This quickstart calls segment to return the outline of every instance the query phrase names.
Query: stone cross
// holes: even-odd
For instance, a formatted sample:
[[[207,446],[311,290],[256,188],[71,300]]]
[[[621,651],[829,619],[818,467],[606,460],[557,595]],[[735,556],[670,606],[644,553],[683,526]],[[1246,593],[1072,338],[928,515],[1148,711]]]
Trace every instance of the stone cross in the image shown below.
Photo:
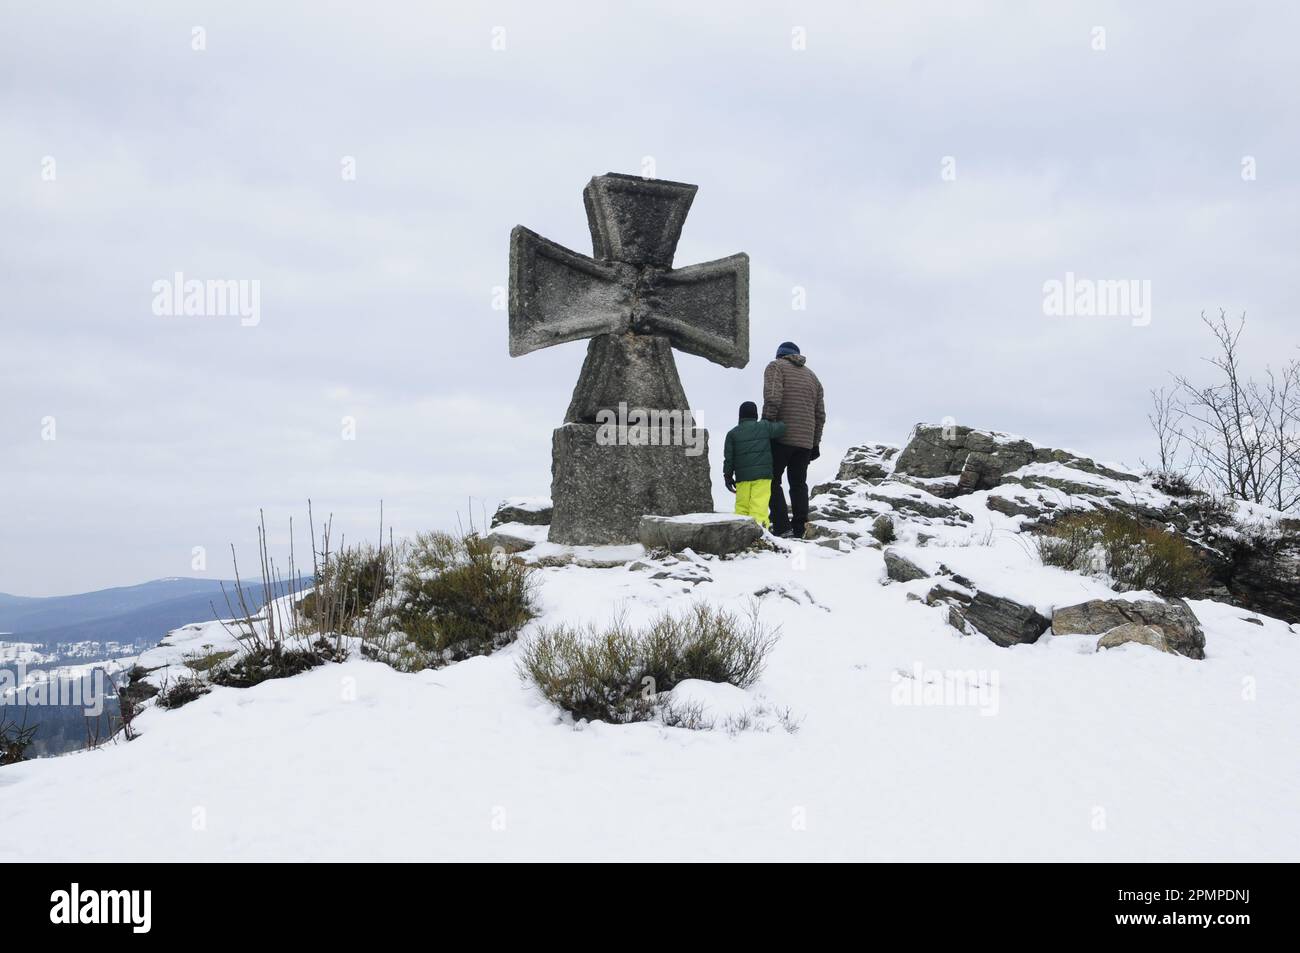
[[[617,447],[599,444],[594,429],[600,411],[617,412],[620,406],[690,413],[672,353],[674,348],[728,367],[743,368],[748,362],[748,256],[744,254],[674,269],[671,261],[697,186],[612,173],[592,178],[583,192],[594,252],[591,258],[550,241],[519,225],[510,234],[509,345],[512,357],[566,342],[589,339],[588,352],[564,422],[553,437],[552,495],[554,507],[551,540],[569,543],[633,542],[641,514],[671,515],[713,508],[706,452],[690,458],[679,447]]]

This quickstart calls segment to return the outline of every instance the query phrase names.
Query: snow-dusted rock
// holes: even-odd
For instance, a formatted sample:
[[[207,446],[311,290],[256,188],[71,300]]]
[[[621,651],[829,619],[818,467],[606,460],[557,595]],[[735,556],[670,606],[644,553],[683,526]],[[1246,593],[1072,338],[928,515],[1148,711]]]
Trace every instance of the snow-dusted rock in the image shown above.
[[[1051,627],[1055,635],[1081,634],[1106,636],[1097,645],[1107,648],[1129,641],[1139,641],[1176,654],[1199,660],[1204,658],[1205,636],[1195,615],[1185,600],[1127,599],[1098,599],[1056,609],[1053,613]],[[1150,628],[1159,635],[1158,639],[1137,630]]]
[[[1002,483],[1005,475],[1033,463],[1059,463],[1080,471],[1096,474],[1108,479],[1128,482],[1140,480],[1137,475],[1103,466],[1069,451],[1038,446],[1023,438],[1000,432],[953,425],[918,424],[895,464],[894,473],[930,478],[956,475],[959,494],[994,487]]]
[[[752,518],[737,514],[711,513],[695,513],[676,516],[643,516],[639,525],[639,540],[647,550],[664,549],[674,552],[690,549],[696,552],[720,555],[738,552],[748,547],[763,536],[762,528]]]
[[[504,500],[494,513],[490,524],[493,528],[510,523],[518,523],[532,526],[547,525],[551,522],[552,510],[551,500],[546,497],[511,497]]]
[[[889,579],[899,582],[907,582],[928,577],[933,574],[925,570],[893,548],[887,548],[882,552],[887,575]]]
[[[836,480],[843,481],[854,479],[868,482],[885,480],[893,471],[895,460],[899,452],[897,445],[874,443],[851,447],[843,457],[836,476]]]
[[[546,525],[530,525],[516,522],[501,524],[483,538],[484,543],[492,550],[499,550],[508,553],[517,553],[531,549],[546,539]]]

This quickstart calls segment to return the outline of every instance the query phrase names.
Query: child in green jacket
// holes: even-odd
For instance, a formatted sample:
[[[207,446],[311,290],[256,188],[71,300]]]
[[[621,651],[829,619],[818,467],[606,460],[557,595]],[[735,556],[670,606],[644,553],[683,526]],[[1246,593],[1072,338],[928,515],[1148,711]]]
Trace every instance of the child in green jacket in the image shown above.
[[[769,526],[769,501],[773,471],[772,464],[771,442],[785,433],[786,423],[759,419],[756,404],[747,400],[739,406],[739,424],[728,432],[725,439],[723,470],[724,482],[728,490],[736,494],[735,513],[750,516],[765,527]]]

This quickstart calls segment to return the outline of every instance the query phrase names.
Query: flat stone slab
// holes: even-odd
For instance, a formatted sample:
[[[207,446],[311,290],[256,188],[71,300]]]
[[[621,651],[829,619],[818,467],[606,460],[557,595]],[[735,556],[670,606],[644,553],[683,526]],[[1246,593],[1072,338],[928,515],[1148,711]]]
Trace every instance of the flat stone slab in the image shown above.
[[[690,549],[696,552],[723,555],[738,552],[747,548],[763,536],[763,531],[759,524],[751,518],[737,514],[709,513],[689,513],[675,516],[643,516],[640,521],[638,534],[641,543],[647,550],[664,549],[674,552]]]
[[[571,546],[542,541],[520,557],[526,563],[542,568],[570,566],[598,569],[622,568],[646,557],[645,549],[639,544],[617,545]]]

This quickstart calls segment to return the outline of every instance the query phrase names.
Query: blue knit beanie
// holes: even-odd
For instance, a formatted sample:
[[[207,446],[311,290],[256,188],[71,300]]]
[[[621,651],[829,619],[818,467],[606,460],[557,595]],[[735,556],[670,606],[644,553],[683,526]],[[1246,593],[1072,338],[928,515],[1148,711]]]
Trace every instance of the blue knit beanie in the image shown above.
[[[776,356],[778,358],[791,354],[800,354],[799,348],[795,343],[787,341],[782,343],[777,349]]]

